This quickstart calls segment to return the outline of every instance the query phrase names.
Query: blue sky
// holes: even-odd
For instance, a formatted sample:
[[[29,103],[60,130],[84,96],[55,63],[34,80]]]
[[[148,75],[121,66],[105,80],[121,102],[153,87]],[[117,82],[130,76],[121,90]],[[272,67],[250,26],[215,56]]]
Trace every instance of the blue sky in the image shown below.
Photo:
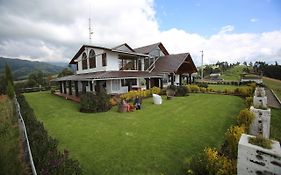
[[[172,28],[180,28],[188,32],[200,34],[207,37],[218,32],[223,26],[232,25],[237,33],[258,33],[272,31],[281,29],[281,0],[171,0],[156,0],[154,4],[156,11],[156,17],[160,27],[160,30],[166,30]]]

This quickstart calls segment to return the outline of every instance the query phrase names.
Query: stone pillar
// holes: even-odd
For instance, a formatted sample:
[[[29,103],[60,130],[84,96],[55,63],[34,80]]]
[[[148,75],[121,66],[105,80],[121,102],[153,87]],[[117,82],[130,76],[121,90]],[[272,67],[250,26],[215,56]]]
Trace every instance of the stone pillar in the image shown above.
[[[63,90],[64,92],[62,93],[67,94],[67,92],[66,81],[63,81]]]
[[[78,81],[74,81],[75,92],[75,96],[77,96],[77,98],[79,94],[78,93]]]
[[[72,82],[70,81],[68,82],[69,88],[69,95],[72,95]]]
[[[60,81],[59,81],[60,93],[64,93],[63,92],[62,82]]]

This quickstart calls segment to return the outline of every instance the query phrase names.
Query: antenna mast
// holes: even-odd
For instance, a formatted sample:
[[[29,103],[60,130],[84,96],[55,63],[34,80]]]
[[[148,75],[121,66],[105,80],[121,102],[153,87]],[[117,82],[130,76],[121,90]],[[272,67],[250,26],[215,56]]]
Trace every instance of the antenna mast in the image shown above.
[[[88,27],[89,31],[89,44],[91,44],[91,41],[93,32],[91,26],[91,18],[89,16],[89,29]]]
[[[202,53],[201,57],[202,56],[201,69],[201,79],[203,82],[203,51],[204,50],[200,51]]]

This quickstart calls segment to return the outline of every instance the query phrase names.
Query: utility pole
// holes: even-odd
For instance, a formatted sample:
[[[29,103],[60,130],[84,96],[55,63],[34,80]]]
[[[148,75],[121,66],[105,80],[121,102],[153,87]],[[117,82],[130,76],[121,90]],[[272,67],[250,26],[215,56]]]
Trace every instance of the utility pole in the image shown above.
[[[89,29],[88,27],[89,31],[89,44],[91,44],[91,41],[93,32],[91,26],[91,18],[89,18]]]
[[[201,57],[202,56],[201,69],[201,79],[203,82],[203,51],[204,50],[200,51],[202,53]]]

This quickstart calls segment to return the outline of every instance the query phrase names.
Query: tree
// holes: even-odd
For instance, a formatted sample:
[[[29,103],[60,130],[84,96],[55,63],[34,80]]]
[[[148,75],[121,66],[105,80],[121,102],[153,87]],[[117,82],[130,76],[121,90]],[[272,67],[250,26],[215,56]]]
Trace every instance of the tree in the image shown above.
[[[9,97],[11,100],[14,96],[14,88],[11,82],[12,81],[8,81],[7,92],[6,93]]]
[[[9,81],[10,81],[12,85],[13,86],[14,86],[12,73],[10,68],[8,64],[6,62],[5,69],[5,76],[6,84],[7,86]]]
[[[69,68],[64,68],[66,69],[63,69],[61,73],[59,73],[58,77],[61,77],[69,75],[73,75],[73,71]]]
[[[44,77],[44,73],[43,72],[39,70],[40,71],[36,71],[30,74],[28,78],[28,82],[27,83],[28,87],[32,87],[41,85],[43,86],[47,85],[47,82]]]

